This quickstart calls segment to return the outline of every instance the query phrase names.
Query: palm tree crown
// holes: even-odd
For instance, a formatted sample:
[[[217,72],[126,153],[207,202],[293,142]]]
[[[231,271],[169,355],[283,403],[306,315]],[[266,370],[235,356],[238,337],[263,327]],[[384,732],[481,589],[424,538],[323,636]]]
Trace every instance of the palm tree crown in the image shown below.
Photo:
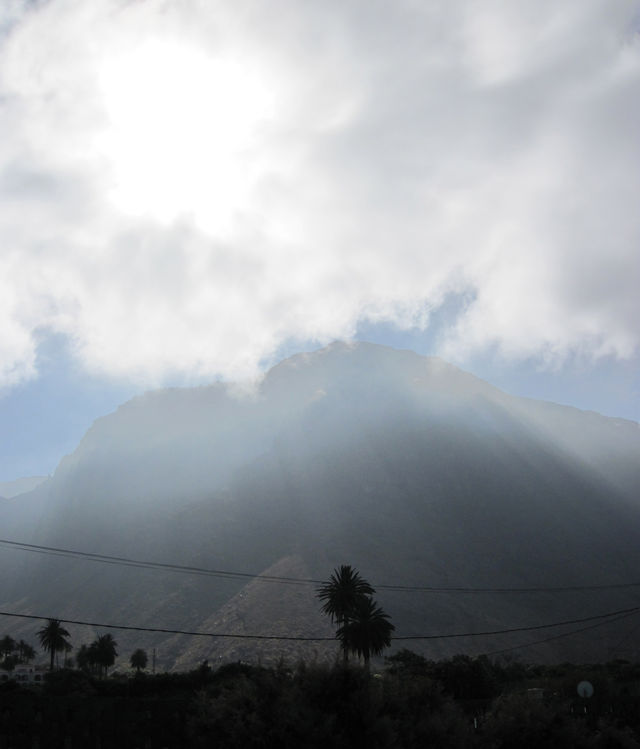
[[[148,660],[147,653],[142,649],[136,649],[132,654],[130,658],[130,664],[132,668],[135,668],[137,673],[146,668]]]
[[[332,621],[342,625],[356,604],[358,600],[375,592],[371,585],[361,577],[359,573],[349,565],[342,565],[339,569],[335,569],[328,582],[322,584],[317,593],[318,598],[324,603],[321,608],[322,612],[330,616]]]
[[[104,676],[106,677],[108,668],[114,664],[117,653],[117,643],[111,634],[105,634],[100,636],[91,644],[89,649],[93,658],[95,663],[100,667]]]
[[[336,636],[340,641],[344,651],[351,651],[364,658],[365,666],[368,670],[371,655],[379,655],[391,642],[391,634],[395,629],[394,625],[389,621],[390,617],[382,609],[371,597],[366,596],[359,599],[349,617],[337,631]]]
[[[62,621],[51,618],[47,622],[37,633],[42,648],[50,653],[50,670],[53,670],[55,653],[64,650],[65,646],[69,644],[67,640],[69,633],[62,625]]]

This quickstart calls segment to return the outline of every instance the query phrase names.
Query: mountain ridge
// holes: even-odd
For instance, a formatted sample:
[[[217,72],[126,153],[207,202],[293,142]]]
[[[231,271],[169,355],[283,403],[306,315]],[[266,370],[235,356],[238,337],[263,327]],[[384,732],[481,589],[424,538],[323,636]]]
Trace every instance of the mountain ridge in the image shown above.
[[[351,563],[373,582],[491,587],[519,587],[630,582],[639,578],[640,542],[637,489],[640,485],[640,431],[632,425],[585,411],[511,396],[444,361],[371,344],[335,344],[317,352],[297,355],[274,366],[251,394],[239,399],[221,384],[189,390],[158,391],[131,401],[95,423],[74,453],[63,461],[50,481],[23,498],[20,514],[0,505],[0,520],[16,540],[215,569],[262,572],[287,559],[297,559],[315,580],[324,578],[340,563]],[[39,558],[3,548],[0,557],[11,574],[0,585],[0,599],[27,612],[42,611],[98,621],[124,621],[149,627],[154,620],[174,629],[202,627],[242,601],[243,582],[114,567],[58,558]],[[637,593],[611,590],[591,596],[578,590],[562,598],[550,593],[516,597],[435,593],[436,599],[392,591],[379,592],[380,601],[393,617],[398,633],[419,634],[425,630],[460,631],[570,619],[575,610],[586,616],[622,609]],[[152,636],[166,668],[186,667],[188,658],[200,657],[198,648],[177,652],[178,640]],[[471,653],[482,651],[482,641],[431,642],[425,652],[444,656],[456,646]],[[603,642],[586,634],[571,639],[572,652],[594,654]],[[547,644],[531,651],[537,658],[564,659],[560,645]],[[264,598],[252,596],[256,607],[268,610]],[[497,644],[510,645],[514,640],[504,636]]]

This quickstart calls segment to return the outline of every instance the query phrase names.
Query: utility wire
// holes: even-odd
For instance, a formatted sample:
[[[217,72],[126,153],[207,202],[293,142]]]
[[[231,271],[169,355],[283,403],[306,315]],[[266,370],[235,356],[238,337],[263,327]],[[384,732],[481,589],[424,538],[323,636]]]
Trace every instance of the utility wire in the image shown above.
[[[181,573],[232,579],[248,579],[274,583],[298,585],[323,585],[326,581],[316,579],[269,575],[206,568],[140,560],[124,557],[114,556],[0,539],[0,544],[21,550],[35,553],[72,558],[79,558],[101,563],[148,569],[158,569]],[[452,593],[473,594],[520,594],[582,592],[600,590],[614,590],[640,587],[640,582],[611,584],[561,586],[515,587],[477,587],[445,586],[428,586],[385,584],[376,584],[375,589],[396,592]]]
[[[153,569],[162,569],[175,572],[233,579],[239,578],[246,579],[257,579],[267,582],[294,584],[323,584],[321,580],[306,579],[281,576],[261,575],[223,570],[209,569],[198,567],[131,559],[126,557],[112,556],[100,554],[12,541],[0,538],[0,544],[10,546],[25,551],[49,555],[73,558],[81,558],[90,561],[123,566]]]
[[[43,620],[56,619],[62,623],[100,628],[148,632],[155,633],[173,634],[219,638],[227,638],[261,640],[307,641],[334,641],[336,637],[315,637],[241,634],[227,633],[198,632],[163,628],[155,628],[127,625],[118,625],[27,614],[22,614],[0,611],[0,615],[24,619]],[[565,625],[582,623],[606,619],[613,621],[612,617],[622,618],[629,615],[640,612],[640,606],[598,615],[576,619],[526,627],[509,628],[489,631],[427,635],[417,635],[392,637],[392,641],[427,640],[475,637],[482,636],[489,636],[547,629]]]
[[[0,611],[0,616],[4,616],[47,621],[53,618],[62,623],[100,628],[156,633],[172,634],[218,638],[225,638],[259,640],[313,641],[333,641],[336,637],[312,637],[294,636],[260,635],[237,634],[202,632],[163,628],[155,628],[127,625],[119,625],[78,620],[64,619],[53,617],[13,613]]]
[[[636,631],[640,628],[640,622],[638,622],[629,632],[620,639],[614,647],[609,649],[609,655],[610,657],[624,644],[635,635]]]
[[[496,655],[553,641],[574,635],[619,621],[635,615],[640,609],[636,609],[607,620],[598,622],[584,627],[541,639],[532,641],[518,645],[483,653],[482,655],[489,656]]]
[[[480,632],[434,635],[420,635],[393,637],[392,639],[396,641],[409,640],[421,640],[442,639],[483,636],[488,636],[511,633],[547,629],[565,625],[582,623],[592,621],[605,619],[622,615],[629,615],[635,613],[640,612],[640,607],[632,607],[634,608],[625,609],[598,615],[570,620],[566,620],[547,624],[487,631]]]

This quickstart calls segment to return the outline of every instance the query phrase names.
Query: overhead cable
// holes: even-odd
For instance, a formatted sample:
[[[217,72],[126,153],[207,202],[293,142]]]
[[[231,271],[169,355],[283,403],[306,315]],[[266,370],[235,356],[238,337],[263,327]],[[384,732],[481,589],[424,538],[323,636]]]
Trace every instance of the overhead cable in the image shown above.
[[[299,585],[323,585],[324,580],[232,571],[141,560],[125,557],[107,555],[8,540],[0,538],[0,545],[35,553],[73,558],[79,558],[90,561],[121,566],[163,570],[173,572],[230,579],[239,579],[254,580],[273,583]],[[396,584],[374,584],[375,589],[393,592],[422,593],[498,594],[566,593],[571,592],[583,592],[601,590],[616,590],[640,587],[640,582],[630,582],[593,585],[515,587],[482,587],[406,585]]]
[[[636,609],[608,619],[583,627],[541,639],[532,641],[509,647],[491,651],[485,652],[481,655],[488,656],[498,655],[508,652],[546,643],[571,636],[631,617],[639,613],[640,609]]]
[[[166,628],[155,628],[127,625],[120,625],[29,614],[22,614],[0,611],[0,616],[5,616],[26,619],[45,621],[55,619],[61,623],[99,628],[136,631],[153,633],[172,634],[217,638],[262,640],[299,641],[334,641],[335,637],[321,636],[317,637],[274,635],[259,635],[231,633],[222,633],[190,631]],[[475,632],[401,636],[391,637],[392,641],[429,640],[491,636],[546,629],[573,624],[604,620],[640,612],[640,607],[634,607],[598,615],[532,626],[507,628],[498,630]]]

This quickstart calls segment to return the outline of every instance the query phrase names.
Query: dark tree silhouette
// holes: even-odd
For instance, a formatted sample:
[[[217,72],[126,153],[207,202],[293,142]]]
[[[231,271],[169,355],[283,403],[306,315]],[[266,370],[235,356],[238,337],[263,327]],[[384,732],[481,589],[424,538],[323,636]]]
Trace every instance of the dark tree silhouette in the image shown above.
[[[364,658],[365,668],[369,670],[370,659],[371,655],[377,655],[390,645],[391,634],[395,629],[394,625],[389,621],[390,617],[382,609],[370,596],[362,596],[357,602],[344,623],[338,630],[336,634],[341,643],[343,650],[353,652]]]
[[[100,674],[101,668],[99,661],[100,656],[98,650],[98,644],[96,639],[88,646],[87,651],[87,662],[89,666],[90,670],[92,674]]]
[[[64,656],[63,668],[69,668],[73,667],[73,660],[69,654],[73,651],[73,646],[68,642],[63,646]]]
[[[130,658],[130,664],[132,668],[136,669],[137,674],[138,673],[146,668],[148,661],[147,653],[142,649],[136,649],[132,654]]]
[[[0,656],[3,658],[8,658],[16,649],[16,643],[14,639],[8,635],[5,635],[0,641]]]
[[[69,632],[62,626],[62,621],[55,619],[48,619],[47,624],[42,627],[37,633],[41,646],[45,651],[50,653],[50,670],[53,671],[55,653],[64,650],[68,643]]]
[[[100,667],[103,677],[106,677],[108,668],[114,664],[117,653],[116,648],[117,644],[110,633],[98,637],[89,647],[89,651],[94,663]]]
[[[321,585],[317,592],[318,598],[323,602],[321,608],[322,612],[330,616],[332,622],[336,623],[339,629],[345,626],[358,603],[375,592],[373,588],[358,572],[348,565],[342,565],[339,569],[335,569],[329,580]],[[340,640],[343,652],[344,661],[347,662],[349,649],[345,647],[344,641]]]
[[[35,650],[32,646],[21,639],[18,643],[17,648],[20,661],[28,664],[35,656]]]
[[[78,668],[82,671],[89,673],[93,670],[95,663],[93,659],[93,654],[89,646],[82,644],[76,654],[76,663]]]

